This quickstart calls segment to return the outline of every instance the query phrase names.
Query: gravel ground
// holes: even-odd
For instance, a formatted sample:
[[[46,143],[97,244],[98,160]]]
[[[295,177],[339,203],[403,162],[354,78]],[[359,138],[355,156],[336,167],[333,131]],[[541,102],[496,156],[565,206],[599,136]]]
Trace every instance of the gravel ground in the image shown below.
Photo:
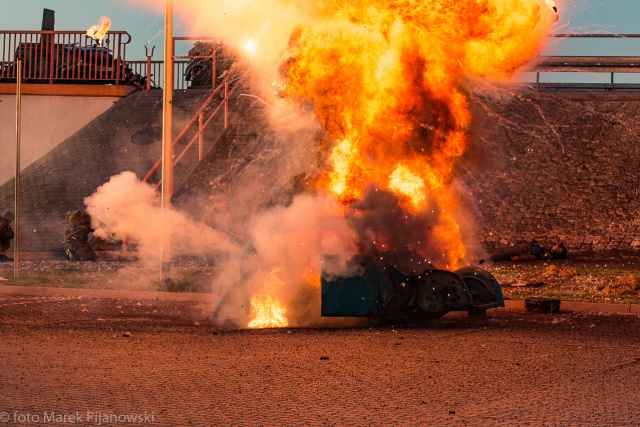
[[[231,330],[215,327],[206,308],[197,303],[40,297],[0,296],[0,426],[61,425],[120,425],[119,417],[138,417],[134,425],[161,426],[478,426],[639,426],[640,420],[637,392],[640,382],[640,317],[636,315],[599,315],[579,313],[546,314],[498,309],[483,319],[449,315],[421,327],[371,326],[354,328],[337,327],[317,329]]]

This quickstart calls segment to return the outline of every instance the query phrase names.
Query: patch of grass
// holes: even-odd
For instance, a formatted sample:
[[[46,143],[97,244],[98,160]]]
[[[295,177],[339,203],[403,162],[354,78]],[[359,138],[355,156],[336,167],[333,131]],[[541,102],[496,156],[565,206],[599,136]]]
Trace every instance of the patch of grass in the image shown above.
[[[565,261],[537,261],[517,263],[497,263],[488,265],[486,269],[492,273],[501,285],[505,297],[513,299],[525,299],[531,297],[548,297],[571,301],[640,304],[640,292],[633,294],[616,294],[602,292],[607,285],[616,282],[616,278],[623,276],[633,276],[640,277],[640,262],[636,261],[632,262],[619,260],[613,261],[567,260]],[[530,283],[539,281],[545,283],[541,288],[513,287],[508,286],[514,283]]]
[[[212,267],[192,262],[175,263],[170,269],[170,279],[166,281],[161,281],[161,273],[159,268],[130,261],[112,260],[101,260],[94,262],[72,262],[59,260],[22,261],[18,278],[14,278],[13,265],[4,264],[0,266],[0,276],[8,280],[0,282],[7,285],[56,287],[63,287],[85,289],[151,290],[174,292],[207,292],[211,290],[212,274]]]
[[[85,289],[111,289],[116,287],[109,286],[109,281],[106,273],[101,273],[82,271],[67,270],[65,271],[45,272],[37,271],[29,271],[21,272],[17,278],[11,279],[7,282],[13,285],[25,286],[62,287],[69,287]]]
[[[155,282],[159,291],[166,292],[174,292],[197,293],[204,293],[208,292],[211,287],[201,281],[194,281],[186,279],[175,279],[171,278]]]

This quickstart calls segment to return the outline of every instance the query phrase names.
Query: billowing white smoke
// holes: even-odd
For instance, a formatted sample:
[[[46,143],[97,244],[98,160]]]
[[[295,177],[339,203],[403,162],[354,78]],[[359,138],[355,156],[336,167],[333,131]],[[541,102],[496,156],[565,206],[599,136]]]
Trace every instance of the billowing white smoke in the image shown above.
[[[225,234],[192,219],[175,208],[161,209],[159,193],[150,185],[141,181],[131,172],[124,172],[113,177],[85,201],[96,235],[107,240],[116,241],[125,238],[136,246],[136,255],[141,263],[140,267],[160,264],[163,223],[169,235],[172,258],[190,256],[214,259],[216,274],[212,282],[212,297],[217,321],[233,323],[242,326],[246,325],[248,313],[248,300],[263,284],[264,276],[275,267],[280,267],[279,279],[287,285],[278,291],[278,297],[287,302],[299,298],[301,292],[313,292],[313,286],[308,282],[309,274],[320,274],[324,254],[353,254],[356,250],[352,243],[354,232],[343,217],[326,217],[330,202],[325,198],[306,194],[300,195],[287,207],[279,206],[255,215],[247,233],[249,244],[239,244]],[[294,322],[309,324],[319,319],[319,305],[312,310],[308,307],[294,307],[289,310]],[[341,266],[332,265],[333,272]]]
[[[108,240],[120,240],[124,238],[136,243],[139,258],[150,260],[159,258],[162,239],[163,228],[168,234],[171,244],[171,253],[176,254],[199,256],[206,256],[214,254],[232,254],[240,252],[238,246],[224,234],[191,219],[183,213],[173,209],[162,210],[160,204],[160,195],[153,187],[139,180],[133,172],[124,172],[113,177],[93,194],[85,199],[87,210],[91,217],[95,235]]]

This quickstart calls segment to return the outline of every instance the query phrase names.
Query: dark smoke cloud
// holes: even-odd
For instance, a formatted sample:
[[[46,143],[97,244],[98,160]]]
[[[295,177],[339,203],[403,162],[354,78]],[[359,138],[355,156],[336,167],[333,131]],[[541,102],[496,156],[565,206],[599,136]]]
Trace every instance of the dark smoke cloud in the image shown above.
[[[430,260],[442,258],[442,251],[437,242],[433,237],[433,226],[438,223],[439,210],[433,201],[429,201],[428,208],[417,214],[412,213],[403,208],[398,197],[389,191],[370,186],[361,199],[352,203],[348,218],[357,231],[358,236],[362,236],[366,240],[362,241],[363,250],[370,252],[370,248],[366,248],[367,240],[372,241],[378,251],[384,251],[409,247],[421,253],[423,257]]]

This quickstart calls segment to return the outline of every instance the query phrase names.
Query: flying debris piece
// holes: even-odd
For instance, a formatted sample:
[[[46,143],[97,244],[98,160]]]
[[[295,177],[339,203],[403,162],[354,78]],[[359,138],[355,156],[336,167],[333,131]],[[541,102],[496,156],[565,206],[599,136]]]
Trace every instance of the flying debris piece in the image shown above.
[[[87,30],[86,35],[91,38],[97,41],[102,46],[102,41],[105,35],[109,29],[111,25],[111,20],[107,17],[101,16],[98,24],[93,26]]]
[[[557,14],[558,10],[555,4],[554,0],[546,0],[547,5],[553,10],[554,10]]]

